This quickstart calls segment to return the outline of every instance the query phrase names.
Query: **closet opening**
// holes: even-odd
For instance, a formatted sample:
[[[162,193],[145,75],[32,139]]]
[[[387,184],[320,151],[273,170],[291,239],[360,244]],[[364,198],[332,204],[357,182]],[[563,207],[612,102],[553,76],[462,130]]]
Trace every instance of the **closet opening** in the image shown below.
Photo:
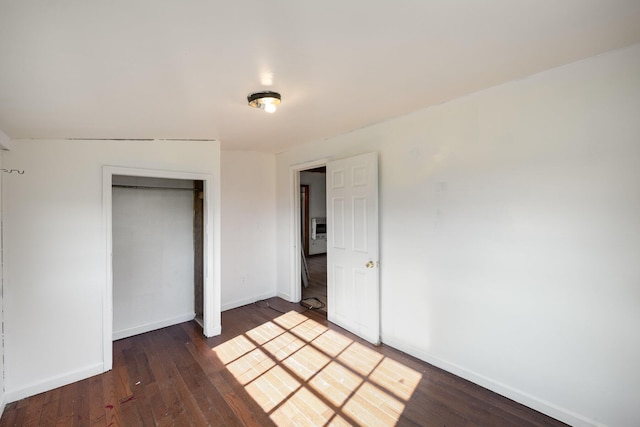
[[[193,259],[191,265],[182,263],[182,277],[190,276],[192,287],[190,291],[185,286],[184,291],[188,296],[189,305],[183,303],[184,312],[176,314],[164,314],[163,320],[139,320],[130,327],[123,327],[119,334],[129,334],[142,333],[145,329],[161,327],[162,322],[196,318],[197,312],[201,309],[203,333],[207,338],[221,334],[220,275],[220,198],[219,176],[212,174],[143,169],[113,166],[103,166],[103,211],[106,251],[106,278],[103,296],[103,372],[111,370],[113,365],[113,340],[118,338],[114,333],[114,313],[117,315],[114,305],[114,273],[119,274],[118,262],[132,274],[144,276],[141,272],[148,271],[156,272],[150,266],[159,266],[158,258],[164,263],[172,257],[159,248],[174,247],[163,242],[150,246],[147,252],[163,255],[151,260],[137,260],[126,258],[117,261],[114,269],[113,200],[115,185],[123,185],[143,187],[158,186],[158,180],[149,185],[147,179],[162,179],[170,189],[182,193],[188,201],[189,218],[181,217],[182,227],[190,231],[191,235],[180,235],[187,241],[180,244],[186,249],[176,257],[183,257],[188,253]],[[137,316],[143,312],[157,310],[157,304],[142,305],[131,301],[125,302],[125,309],[133,316]],[[154,232],[146,233],[149,238],[172,240],[165,231],[168,227],[173,231],[177,226],[170,222],[158,233]],[[197,231],[198,205],[193,203],[196,197],[200,200],[199,192],[202,192],[202,232]],[[185,180],[191,182],[191,188],[175,190],[174,184]],[[195,288],[202,277],[202,303],[198,302]],[[159,298],[158,294],[153,292],[154,287],[150,285],[139,293],[148,291],[150,298]],[[125,227],[125,245],[127,234],[141,231],[135,227]],[[128,214],[125,207],[125,214],[139,220],[146,217],[132,212]],[[153,190],[145,187],[146,192],[151,194],[164,190]],[[197,244],[202,250],[201,257],[194,248]],[[199,237],[203,240],[201,246],[196,242]],[[134,301],[139,302],[143,299],[138,295]],[[198,267],[197,262],[202,259],[202,266]],[[119,176],[127,177],[123,183]],[[156,285],[162,281],[156,280]],[[151,216],[157,215],[154,211]]]
[[[195,319],[202,327],[204,320],[203,294],[204,278],[204,193],[204,184],[202,180],[160,178],[122,175],[113,175],[112,180],[112,258],[113,340],[119,339]]]

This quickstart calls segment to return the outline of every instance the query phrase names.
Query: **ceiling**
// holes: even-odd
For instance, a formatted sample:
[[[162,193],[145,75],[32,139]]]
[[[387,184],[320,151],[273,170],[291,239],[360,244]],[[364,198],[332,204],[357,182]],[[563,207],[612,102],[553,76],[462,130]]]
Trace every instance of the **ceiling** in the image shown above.
[[[173,139],[219,139],[224,150],[252,150],[276,153],[305,142],[321,140],[489,87],[603,52],[640,42],[640,0],[399,0],[327,0],[320,2],[293,0],[254,0],[232,1],[202,0],[0,0],[0,129],[12,138]],[[246,95],[259,90],[274,90],[282,93],[282,104],[274,115],[247,106]]]

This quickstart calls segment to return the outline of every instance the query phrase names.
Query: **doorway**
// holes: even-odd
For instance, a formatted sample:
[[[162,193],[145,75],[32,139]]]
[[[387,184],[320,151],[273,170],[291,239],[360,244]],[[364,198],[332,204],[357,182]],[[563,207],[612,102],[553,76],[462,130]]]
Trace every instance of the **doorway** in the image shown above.
[[[202,269],[202,318],[203,334],[207,337],[212,337],[221,333],[220,276],[220,208],[219,181],[214,175],[208,174],[104,166],[103,171],[103,212],[107,260],[106,277],[103,299],[103,371],[111,370],[113,363],[113,255],[113,197],[112,193],[113,177],[121,175],[126,176],[180,180],[201,181],[202,189]]]
[[[202,326],[203,311],[202,208],[201,190],[203,186],[201,180],[181,180],[115,175],[112,182],[113,292],[113,340],[120,339],[194,319]]]
[[[290,256],[290,293],[292,301],[301,301],[300,277],[303,269],[303,260],[300,239],[301,232],[300,209],[300,175],[303,171],[325,166],[326,173],[327,289],[327,319],[374,344],[380,344],[380,305],[378,227],[378,153],[372,152],[338,160],[326,159],[295,165],[290,167],[291,199],[290,234],[292,242]]]
[[[303,252],[301,286],[302,304],[310,308],[326,312],[327,302],[327,246],[326,213],[326,166],[321,166],[310,169],[300,171],[300,209],[301,237]]]

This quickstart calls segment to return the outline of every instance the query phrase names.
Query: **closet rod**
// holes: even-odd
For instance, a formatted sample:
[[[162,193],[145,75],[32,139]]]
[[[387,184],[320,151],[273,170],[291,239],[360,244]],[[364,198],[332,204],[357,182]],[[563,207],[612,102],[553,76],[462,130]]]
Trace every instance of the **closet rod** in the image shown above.
[[[191,191],[193,192],[198,191],[202,191],[194,188],[183,188],[169,187],[165,187],[157,186],[159,187],[151,186],[146,186],[124,185],[119,185],[115,184],[111,186],[114,188],[141,189],[162,190],[178,190]]]

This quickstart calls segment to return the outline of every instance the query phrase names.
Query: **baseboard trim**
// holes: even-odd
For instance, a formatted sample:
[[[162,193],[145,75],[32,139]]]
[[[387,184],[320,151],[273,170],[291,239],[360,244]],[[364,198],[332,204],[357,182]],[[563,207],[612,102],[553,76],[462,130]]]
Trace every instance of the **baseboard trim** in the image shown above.
[[[551,417],[575,427],[607,427],[606,425],[542,399],[538,398],[527,393],[485,376],[477,373],[445,360],[432,355],[406,342],[390,337],[382,336],[382,343],[388,345],[426,362],[446,371],[492,391],[526,406]]]
[[[181,323],[193,320],[195,317],[195,313],[189,313],[183,315],[139,326],[118,331],[113,331],[112,338],[113,340],[117,340],[148,332]]]
[[[294,301],[290,294],[289,293],[277,292],[276,296],[286,301],[295,303],[300,301]]]
[[[102,362],[80,369],[70,372],[63,375],[57,376],[13,390],[7,390],[4,397],[5,397],[4,402],[9,403],[44,392],[78,381],[103,373],[103,363]]]
[[[227,311],[235,308],[254,303],[254,302],[270,298],[277,296],[276,292],[271,292],[248,298],[238,300],[228,303],[221,305],[221,311]]]

